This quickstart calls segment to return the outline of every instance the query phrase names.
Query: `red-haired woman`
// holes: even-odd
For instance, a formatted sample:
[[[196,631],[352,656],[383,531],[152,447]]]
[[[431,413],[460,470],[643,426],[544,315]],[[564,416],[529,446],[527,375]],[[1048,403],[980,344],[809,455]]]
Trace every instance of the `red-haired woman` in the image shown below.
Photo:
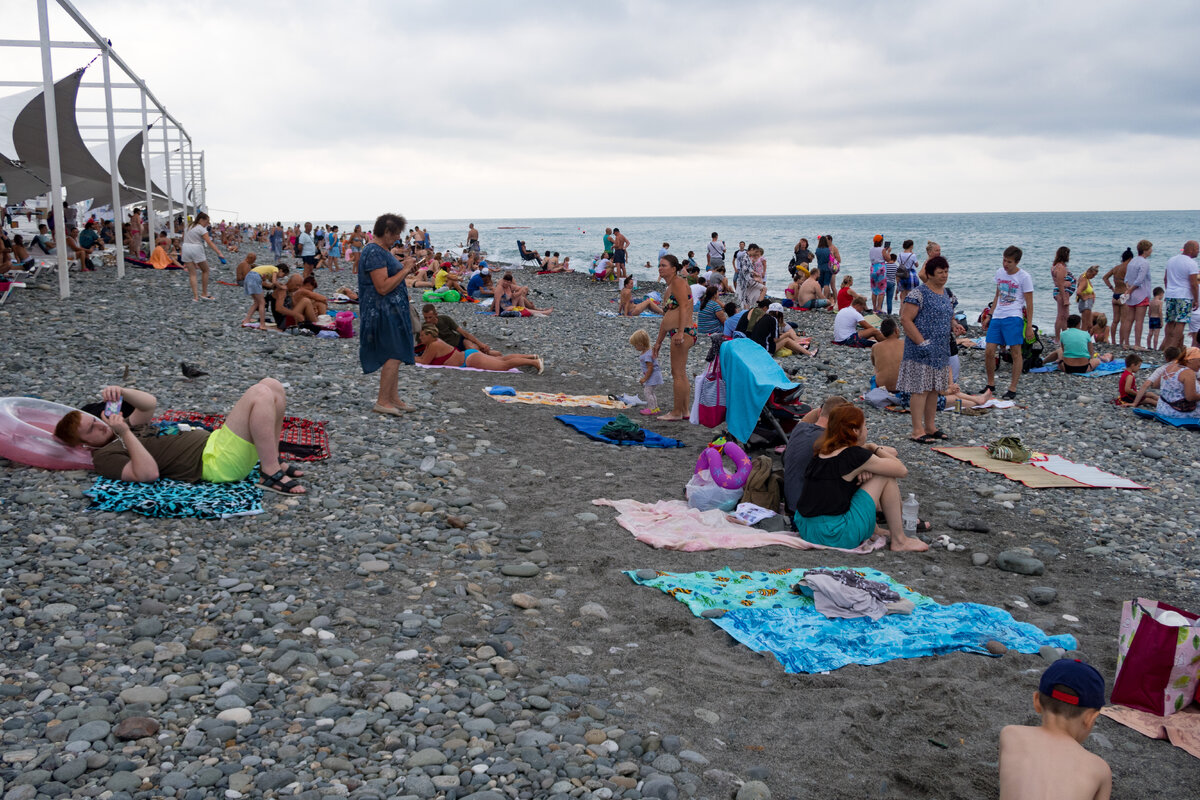
[[[799,536],[810,543],[852,550],[877,534],[890,538],[890,549],[897,551],[925,551],[929,546],[919,539],[903,534],[901,517],[901,497],[897,479],[907,476],[907,470],[894,449],[868,443],[863,411],[854,405],[842,405],[831,412],[825,434],[815,443],[815,454],[805,471],[805,482],[794,517]],[[876,509],[885,513],[887,529],[876,527]]]

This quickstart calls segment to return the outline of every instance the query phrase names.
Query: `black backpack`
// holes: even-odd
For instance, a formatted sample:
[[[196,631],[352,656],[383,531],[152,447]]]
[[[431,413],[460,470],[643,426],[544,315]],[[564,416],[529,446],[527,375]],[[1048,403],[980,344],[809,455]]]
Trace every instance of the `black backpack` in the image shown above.
[[[1033,341],[1024,341],[1021,346],[1023,360],[1022,367],[1022,372],[1027,373],[1032,369],[1044,366],[1043,355],[1044,347],[1040,341],[1039,330],[1038,326],[1032,325]],[[1012,356],[1007,352],[1002,355],[1003,360],[1008,363],[1012,363]]]

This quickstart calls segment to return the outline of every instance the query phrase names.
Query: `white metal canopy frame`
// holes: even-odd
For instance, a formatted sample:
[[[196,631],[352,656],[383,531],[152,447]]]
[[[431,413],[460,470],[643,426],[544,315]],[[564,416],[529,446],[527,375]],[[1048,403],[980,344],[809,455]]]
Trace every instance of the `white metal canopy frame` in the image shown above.
[[[0,47],[38,47],[41,53],[41,80],[0,80],[0,87],[21,87],[29,90],[0,99],[0,176],[11,204],[46,195],[59,223],[55,227],[60,297],[70,296],[65,227],[61,204],[91,200],[96,205],[111,205],[119,234],[123,205],[144,204],[153,236],[156,199],[165,205],[168,227],[178,208],[184,218],[206,205],[205,163],[204,150],[194,155],[192,138],[132,69],[114,52],[111,41],[99,34],[68,0],[54,0],[90,41],[51,41],[49,25],[49,0],[37,0],[38,39],[0,39]],[[98,50],[103,72],[101,82],[83,82],[86,66],[55,82],[53,77],[52,50],[65,49]],[[104,107],[79,107],[77,103],[80,87],[104,89]],[[137,90],[141,107],[118,108],[113,103],[113,89]],[[104,113],[105,125],[80,125],[79,113]],[[161,155],[151,157],[151,149],[159,144],[150,136],[152,124],[160,124]],[[123,277],[125,265],[123,246],[117,244],[117,278]],[[113,83],[110,63],[115,63],[130,81]],[[107,136],[100,140],[86,138],[80,131],[90,129],[106,130]],[[136,131],[118,139],[117,131]],[[137,124],[115,124],[118,113],[123,121]]]

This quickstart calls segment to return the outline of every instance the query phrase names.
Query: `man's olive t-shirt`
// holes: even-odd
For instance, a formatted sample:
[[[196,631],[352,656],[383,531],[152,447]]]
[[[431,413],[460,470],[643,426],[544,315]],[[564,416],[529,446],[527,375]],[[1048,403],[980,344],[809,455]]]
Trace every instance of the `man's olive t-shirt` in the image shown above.
[[[158,467],[160,477],[186,482],[199,482],[202,478],[202,455],[209,436],[209,431],[188,431],[173,435],[158,436],[154,425],[144,425],[131,429],[133,433],[154,459]],[[96,472],[106,478],[121,480],[124,467],[131,461],[122,438],[117,437],[110,443],[93,451],[93,463]]]
[[[439,315],[437,325],[440,339],[457,348],[462,336],[458,333],[459,325],[452,317],[445,315]]]

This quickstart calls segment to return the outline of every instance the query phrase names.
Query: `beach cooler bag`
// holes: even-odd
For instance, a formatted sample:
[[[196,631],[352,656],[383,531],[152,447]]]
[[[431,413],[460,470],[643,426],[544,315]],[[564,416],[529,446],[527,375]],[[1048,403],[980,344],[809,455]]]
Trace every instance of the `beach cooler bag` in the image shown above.
[[[705,427],[714,428],[723,423],[726,417],[725,390],[720,368],[720,359],[714,359],[711,363],[702,377],[698,394],[699,400],[698,413],[699,423]]]
[[[1160,602],[1139,598],[1124,603],[1119,633],[1118,667],[1110,698],[1111,702],[1162,716],[1173,714],[1191,703],[1197,694],[1197,685],[1200,681],[1200,616]]]
[[[354,316],[353,312],[347,311],[340,311],[335,315],[334,324],[334,328],[339,338],[352,338],[354,334],[353,322]]]

